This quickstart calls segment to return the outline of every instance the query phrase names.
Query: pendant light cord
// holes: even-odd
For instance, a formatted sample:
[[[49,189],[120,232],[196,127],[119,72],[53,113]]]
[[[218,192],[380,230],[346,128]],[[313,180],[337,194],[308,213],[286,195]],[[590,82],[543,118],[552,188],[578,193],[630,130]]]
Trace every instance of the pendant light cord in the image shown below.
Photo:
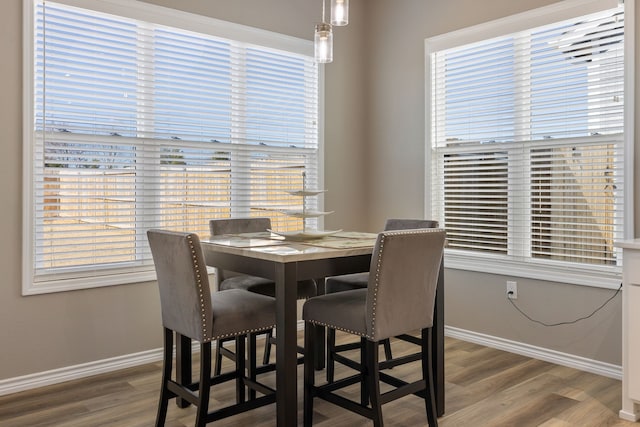
[[[326,0],[323,0],[322,5],[322,23],[326,23],[325,19],[326,13]]]

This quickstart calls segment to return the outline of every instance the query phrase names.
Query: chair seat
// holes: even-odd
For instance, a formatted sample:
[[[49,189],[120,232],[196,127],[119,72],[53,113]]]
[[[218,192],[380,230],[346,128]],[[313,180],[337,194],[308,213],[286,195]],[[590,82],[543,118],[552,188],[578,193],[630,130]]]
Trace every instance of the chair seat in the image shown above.
[[[275,283],[271,280],[259,277],[246,275],[238,275],[223,280],[219,285],[219,290],[227,290],[238,289],[272,297],[275,297]],[[312,280],[306,280],[298,282],[298,299],[306,299],[317,295],[317,288],[315,282]]]
[[[357,289],[366,288],[368,284],[369,272],[364,272],[362,273],[356,273],[330,277],[326,279],[325,289],[327,294]]]
[[[352,290],[315,297],[306,301],[303,307],[303,319],[307,321],[329,327],[335,329],[346,331],[353,334],[363,336],[367,336],[366,315],[366,306],[367,288],[362,289]]]
[[[229,290],[214,292],[212,296],[213,326],[212,339],[218,339],[233,336],[242,335],[252,332],[272,329],[275,325],[275,300],[267,296],[238,289],[229,289]],[[217,321],[217,319],[224,319],[224,321]]]

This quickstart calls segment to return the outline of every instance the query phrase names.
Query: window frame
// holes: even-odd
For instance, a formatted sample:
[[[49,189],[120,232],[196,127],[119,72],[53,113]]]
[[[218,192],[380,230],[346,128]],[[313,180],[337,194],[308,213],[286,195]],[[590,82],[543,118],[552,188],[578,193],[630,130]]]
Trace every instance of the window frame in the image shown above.
[[[155,280],[155,272],[152,263],[115,269],[109,274],[87,274],[82,277],[60,273],[56,273],[35,281],[35,203],[34,194],[36,190],[34,179],[35,168],[33,164],[34,148],[38,135],[33,126],[34,111],[35,53],[34,11],[37,0],[28,0],[23,2],[23,196],[22,295],[31,295],[142,282]],[[269,31],[155,5],[145,3],[122,0],[56,0],[57,3],[185,30],[228,39],[236,41],[306,56],[313,58],[313,45],[311,41]],[[321,125],[324,121],[324,67],[319,65],[317,72],[317,154],[315,168],[318,186],[322,189],[324,181],[324,131]],[[322,210],[323,198],[318,198],[318,209]],[[237,206],[232,205],[232,215],[237,214]],[[98,266],[93,271],[99,272],[105,269]],[[317,219],[319,227],[323,226],[321,218]]]
[[[425,217],[432,217],[434,213],[432,197],[433,133],[432,126],[435,107],[432,94],[432,67],[431,54],[441,50],[515,33],[527,28],[534,28],[599,11],[607,8],[602,0],[566,0],[554,4],[448,33],[425,39],[424,43],[425,61],[425,143]],[[529,258],[525,262],[509,259],[505,256],[499,256],[476,252],[445,249],[445,267],[454,269],[518,277],[611,289],[618,289],[621,278],[621,264],[622,260],[620,249],[616,248],[618,265],[609,267],[596,266],[577,269],[562,262]],[[625,239],[633,238],[634,208],[633,175],[634,157],[634,68],[635,0],[625,0],[624,79],[625,102],[624,109],[624,154],[623,235]],[[616,6],[618,0],[606,0],[611,9]]]

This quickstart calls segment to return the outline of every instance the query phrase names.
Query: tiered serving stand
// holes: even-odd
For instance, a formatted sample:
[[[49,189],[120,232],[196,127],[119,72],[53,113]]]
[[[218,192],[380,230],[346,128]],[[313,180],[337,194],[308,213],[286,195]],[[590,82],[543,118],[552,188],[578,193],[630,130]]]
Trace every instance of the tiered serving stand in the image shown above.
[[[325,211],[311,210],[306,208],[307,204],[305,200],[309,197],[315,197],[327,191],[328,190],[315,190],[306,188],[306,173],[303,171],[303,186],[302,190],[287,191],[287,193],[293,196],[302,197],[302,210],[276,210],[286,215],[302,219],[304,229],[295,231],[281,231],[267,230],[275,234],[283,237],[287,240],[302,240],[317,239],[329,236],[341,232],[342,230],[320,230],[308,228],[307,219],[319,217],[331,214],[334,211]]]

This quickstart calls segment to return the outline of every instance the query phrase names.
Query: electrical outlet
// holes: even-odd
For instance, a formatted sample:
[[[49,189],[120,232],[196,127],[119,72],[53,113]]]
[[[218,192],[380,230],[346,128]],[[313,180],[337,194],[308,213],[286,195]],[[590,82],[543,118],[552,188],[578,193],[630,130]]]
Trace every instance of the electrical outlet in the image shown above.
[[[510,299],[517,299],[517,282],[515,281],[507,281],[506,283],[507,297]]]

